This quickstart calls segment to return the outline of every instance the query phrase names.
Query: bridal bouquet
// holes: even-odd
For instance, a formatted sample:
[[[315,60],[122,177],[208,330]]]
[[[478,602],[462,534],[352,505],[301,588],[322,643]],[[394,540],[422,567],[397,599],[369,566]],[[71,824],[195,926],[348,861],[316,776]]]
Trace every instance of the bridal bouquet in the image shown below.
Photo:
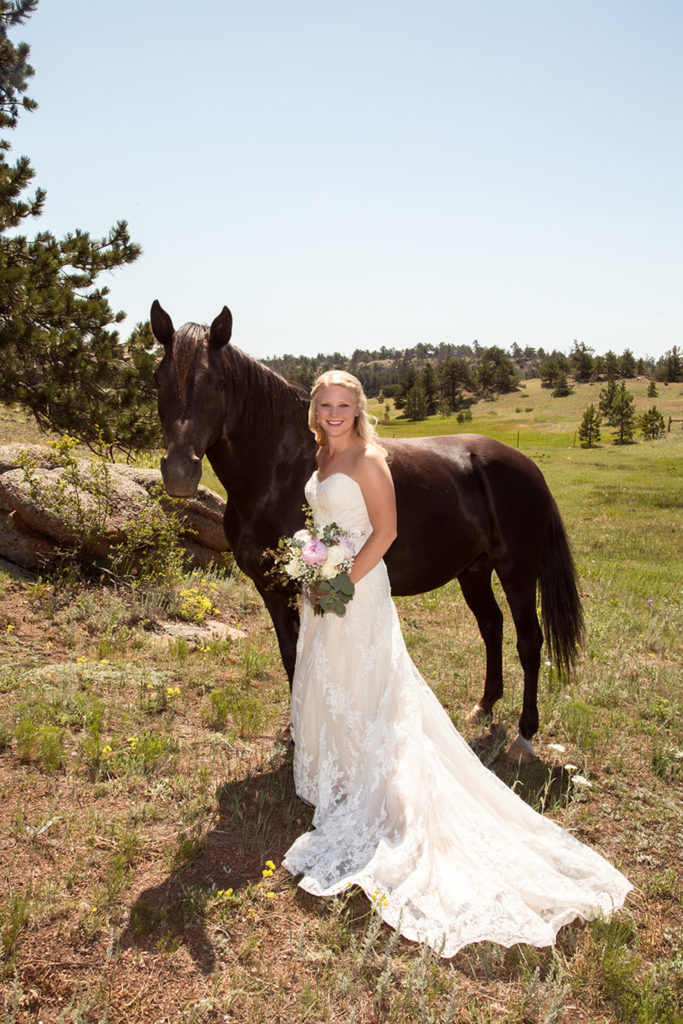
[[[282,537],[278,543],[278,550],[273,553],[276,564],[276,571],[301,585],[316,614],[322,615],[327,611],[333,611],[340,616],[346,613],[346,604],[353,598],[354,586],[349,577],[356,551],[356,541],[352,535],[344,532],[334,523],[319,527],[315,525],[309,509],[306,518],[306,528],[298,531],[291,537]]]

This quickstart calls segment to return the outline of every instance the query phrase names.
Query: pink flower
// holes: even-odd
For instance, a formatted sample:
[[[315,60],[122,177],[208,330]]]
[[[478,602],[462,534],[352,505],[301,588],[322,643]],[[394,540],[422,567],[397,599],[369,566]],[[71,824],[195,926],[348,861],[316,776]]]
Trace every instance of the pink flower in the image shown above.
[[[337,539],[337,546],[342,549],[344,553],[344,559],[349,559],[354,557],[356,553],[355,544],[352,538],[343,535]]]
[[[306,529],[300,529],[293,535],[293,539],[300,541],[308,542],[311,539],[309,531]]]
[[[302,548],[301,556],[304,562],[310,566],[322,565],[327,559],[328,550],[325,544],[321,541],[316,539],[312,539]]]

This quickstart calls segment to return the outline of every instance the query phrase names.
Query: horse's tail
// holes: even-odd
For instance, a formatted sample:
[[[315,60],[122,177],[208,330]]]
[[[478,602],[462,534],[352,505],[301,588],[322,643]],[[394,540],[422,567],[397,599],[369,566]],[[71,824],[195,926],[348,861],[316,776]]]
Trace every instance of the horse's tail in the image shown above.
[[[565,528],[555,501],[551,498],[552,503],[551,518],[545,542],[539,578],[542,626],[551,659],[559,671],[569,674],[573,667],[584,632],[584,616],[577,585],[577,573]]]

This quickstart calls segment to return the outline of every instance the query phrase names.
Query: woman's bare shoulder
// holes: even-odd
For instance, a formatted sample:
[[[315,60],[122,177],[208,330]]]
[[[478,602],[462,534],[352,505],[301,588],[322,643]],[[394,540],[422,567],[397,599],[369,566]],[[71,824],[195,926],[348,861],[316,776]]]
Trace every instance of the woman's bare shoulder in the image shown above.
[[[365,479],[369,482],[381,480],[391,480],[391,476],[384,453],[374,444],[368,443],[359,452],[354,465],[354,473],[361,484]]]

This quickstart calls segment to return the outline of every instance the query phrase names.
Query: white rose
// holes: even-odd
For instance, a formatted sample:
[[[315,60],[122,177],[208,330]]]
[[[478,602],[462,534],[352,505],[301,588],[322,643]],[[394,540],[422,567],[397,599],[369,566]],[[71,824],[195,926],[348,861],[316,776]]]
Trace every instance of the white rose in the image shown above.
[[[284,566],[285,571],[291,578],[298,578],[302,568],[301,558],[294,556]]]
[[[344,549],[340,545],[336,544],[329,548],[328,555],[328,563],[330,563],[334,566],[337,566],[348,557]]]
[[[337,575],[337,568],[334,564],[330,564],[329,559],[325,564],[320,567],[320,575],[323,580],[329,580]]]

